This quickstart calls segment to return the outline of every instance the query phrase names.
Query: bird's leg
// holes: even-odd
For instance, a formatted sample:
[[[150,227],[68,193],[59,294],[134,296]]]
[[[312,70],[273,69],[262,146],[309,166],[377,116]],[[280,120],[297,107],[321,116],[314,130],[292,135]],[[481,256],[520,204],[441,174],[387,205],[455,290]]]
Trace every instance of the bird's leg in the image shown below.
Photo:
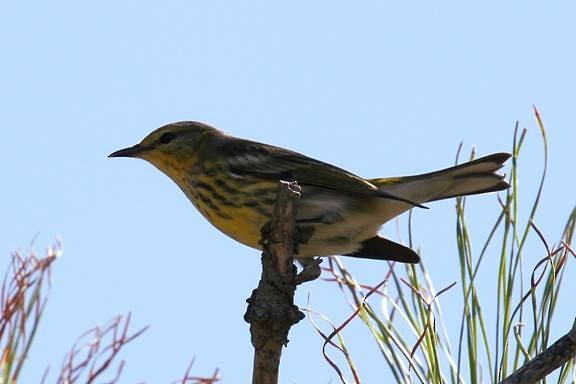
[[[313,226],[298,226],[298,224],[295,228],[294,241],[294,255],[298,255],[299,251],[299,244],[307,244],[313,234],[314,230]]]
[[[317,279],[321,275],[321,271],[320,264],[323,260],[319,257],[315,258],[307,259],[299,259],[298,261],[304,269],[296,275],[295,280],[296,284],[299,285],[303,283]]]
[[[297,259],[303,268],[301,272],[296,275],[295,280],[297,285],[317,279],[321,275],[321,270],[319,266],[322,260],[319,258],[308,258],[304,259]],[[314,227],[310,226],[299,226],[297,225],[295,229],[294,240],[294,254],[298,256],[299,250],[299,245],[308,243],[314,232]]]
[[[260,230],[261,234],[260,241],[257,243],[263,246],[266,246],[265,239],[268,239],[272,228],[271,223],[270,221],[269,221],[265,223]]]
[[[322,261],[320,258],[298,259],[298,262],[302,265],[303,270],[295,276],[295,281],[297,285],[301,284],[305,282],[314,280],[320,276],[321,272],[319,265]],[[298,255],[299,251],[299,244],[306,244],[312,236],[315,228],[311,226],[300,226],[296,225],[293,242],[294,250],[294,255]],[[262,239],[268,239],[271,228],[270,222],[268,222],[261,228]],[[259,243],[264,246],[265,245],[262,240]]]

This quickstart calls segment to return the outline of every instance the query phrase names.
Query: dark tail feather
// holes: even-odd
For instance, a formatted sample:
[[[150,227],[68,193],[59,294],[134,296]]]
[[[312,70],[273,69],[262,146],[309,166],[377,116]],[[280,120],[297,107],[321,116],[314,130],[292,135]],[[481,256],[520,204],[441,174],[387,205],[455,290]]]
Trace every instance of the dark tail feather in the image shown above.
[[[413,250],[407,247],[387,239],[379,236],[374,237],[366,240],[361,243],[361,248],[354,253],[345,255],[346,256],[369,259],[387,260],[408,263],[420,263],[420,256]]]

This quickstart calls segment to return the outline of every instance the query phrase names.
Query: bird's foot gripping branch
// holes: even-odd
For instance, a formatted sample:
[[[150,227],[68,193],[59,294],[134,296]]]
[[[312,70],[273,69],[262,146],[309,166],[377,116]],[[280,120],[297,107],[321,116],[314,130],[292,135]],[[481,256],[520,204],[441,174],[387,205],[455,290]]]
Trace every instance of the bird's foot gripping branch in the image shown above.
[[[254,384],[277,383],[279,366],[282,349],[288,342],[288,334],[290,327],[303,319],[304,315],[293,302],[295,292],[299,279],[293,262],[295,245],[295,221],[297,205],[300,195],[300,188],[296,182],[280,182],[272,220],[262,230],[262,273],[258,288],[253,291],[251,297],[247,300],[249,304],[244,318],[250,325],[251,340],[255,349],[253,379]]]

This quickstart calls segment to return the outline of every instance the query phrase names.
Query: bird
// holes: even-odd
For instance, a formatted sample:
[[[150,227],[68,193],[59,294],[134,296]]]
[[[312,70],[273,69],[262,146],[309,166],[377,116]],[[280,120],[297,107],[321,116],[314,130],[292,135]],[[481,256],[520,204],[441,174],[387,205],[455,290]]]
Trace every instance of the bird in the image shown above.
[[[263,249],[260,243],[261,229],[271,218],[279,181],[296,181],[301,189],[301,197],[298,202],[296,222],[298,233],[303,234],[295,258],[304,263],[316,257],[337,255],[411,263],[420,263],[420,255],[410,248],[379,235],[380,228],[393,218],[415,207],[428,208],[422,204],[438,200],[505,190],[510,187],[504,175],[497,172],[512,155],[504,152],[496,153],[438,171],[411,176],[365,179],[341,168],[288,149],[231,136],[205,123],[196,121],[182,121],[165,125],[153,131],[138,144],[111,153],[109,157],[126,157],[142,159],[152,164],[176,183],[201,214],[216,228],[233,239],[255,249]]]

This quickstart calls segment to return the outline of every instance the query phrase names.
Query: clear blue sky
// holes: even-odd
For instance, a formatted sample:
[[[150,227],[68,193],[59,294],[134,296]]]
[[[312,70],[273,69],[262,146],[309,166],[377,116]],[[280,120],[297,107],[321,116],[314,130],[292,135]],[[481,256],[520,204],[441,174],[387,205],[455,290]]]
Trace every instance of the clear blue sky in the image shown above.
[[[259,277],[259,253],[232,241],[210,227],[172,182],[144,161],[105,158],[110,152],[133,144],[159,125],[180,120],[203,120],[233,134],[294,149],[368,177],[414,174],[452,165],[458,143],[484,154],[510,149],[515,120],[530,129],[520,175],[526,201],[533,197],[541,168],[541,146],[530,105],[538,104],[549,131],[550,169],[538,224],[554,243],[574,203],[574,103],[576,99],[575,7],[573,2],[499,1],[470,2],[311,1],[89,1],[5,1],[0,10],[0,122],[3,146],[0,156],[2,175],[0,266],[5,267],[12,249],[28,250],[32,238],[39,253],[59,235],[64,239],[64,254],[55,267],[50,302],[23,382],[36,382],[48,363],[56,370],[74,338],[85,330],[120,313],[132,311],[134,326],[151,325],[150,331],[126,348],[124,382],[168,383],[182,376],[191,357],[197,357],[194,373],[208,375],[218,366],[226,383],[249,382],[252,354],[247,325],[242,318],[247,298]],[[440,287],[459,279],[456,261],[454,201],[436,203],[415,215],[416,240]],[[337,377],[321,356],[322,342],[306,320],[294,328],[281,370],[282,383],[334,383]],[[299,289],[298,303],[304,306],[309,292],[314,307],[339,323],[350,313],[338,290],[318,280]],[[380,382],[383,364],[370,337],[360,331],[353,350],[366,383]],[[470,198],[468,206],[476,219],[471,225],[482,234],[494,213],[495,195]],[[366,261],[350,263],[358,280],[377,283],[388,269],[382,263]],[[557,318],[558,335],[568,328],[575,314],[571,304]],[[573,278],[566,281],[568,291],[576,289]]]

